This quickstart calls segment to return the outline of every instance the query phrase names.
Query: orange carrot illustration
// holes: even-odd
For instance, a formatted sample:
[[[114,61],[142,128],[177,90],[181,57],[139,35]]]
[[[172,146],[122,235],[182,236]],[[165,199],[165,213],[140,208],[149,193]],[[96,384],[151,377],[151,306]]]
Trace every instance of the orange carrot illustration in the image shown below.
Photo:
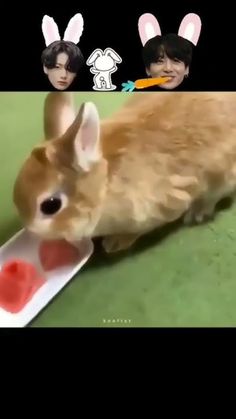
[[[139,79],[134,82],[129,80],[126,83],[122,83],[122,87],[123,87],[122,91],[125,92],[132,92],[135,88],[138,89],[142,89],[144,88],[153,86],[163,84],[171,79],[170,77],[160,77],[156,78],[149,78]]]
[[[149,78],[139,79],[134,82],[135,86],[136,89],[140,89],[153,86],[162,84],[170,80],[170,77],[159,77],[157,78]]]

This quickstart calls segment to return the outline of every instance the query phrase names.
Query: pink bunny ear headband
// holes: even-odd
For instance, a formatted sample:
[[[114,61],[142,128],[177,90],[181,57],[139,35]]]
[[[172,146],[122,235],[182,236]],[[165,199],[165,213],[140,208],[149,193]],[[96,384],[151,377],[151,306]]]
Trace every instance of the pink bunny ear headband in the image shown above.
[[[83,31],[84,21],[82,15],[79,13],[73,16],[70,20],[64,33],[63,41],[69,41],[77,44],[79,41]],[[46,45],[47,46],[56,41],[60,41],[61,39],[59,32],[58,27],[53,18],[45,15],[42,22],[42,30]]]
[[[179,27],[178,35],[186,39],[191,42],[196,46],[198,42],[201,30],[201,20],[198,15],[193,13],[188,13],[183,19]],[[141,41],[144,46],[147,41],[156,36],[161,35],[161,31],[160,26],[155,16],[149,13],[144,13],[146,14],[141,15],[138,21],[138,28]]]

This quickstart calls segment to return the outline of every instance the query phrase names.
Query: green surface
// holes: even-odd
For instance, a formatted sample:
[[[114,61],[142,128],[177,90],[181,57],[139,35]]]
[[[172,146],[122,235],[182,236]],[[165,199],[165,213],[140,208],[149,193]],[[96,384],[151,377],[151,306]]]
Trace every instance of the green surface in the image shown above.
[[[46,327],[53,326],[76,327],[80,326],[111,327],[123,326],[127,327],[184,326],[236,326],[236,280],[235,276],[236,264],[236,233],[235,222],[236,208],[232,208],[219,212],[215,221],[199,227],[169,229],[144,238],[133,250],[118,257],[105,256],[97,242],[94,255],[82,270],[39,315],[31,324],[31,327]],[[19,167],[27,154],[42,135],[42,107],[46,93],[0,93],[0,200],[1,204],[0,215],[0,245],[21,227],[12,202],[12,186]],[[85,93],[76,94],[77,103],[86,100],[92,100],[98,105],[101,116],[107,115],[120,105],[127,97],[127,93]]]

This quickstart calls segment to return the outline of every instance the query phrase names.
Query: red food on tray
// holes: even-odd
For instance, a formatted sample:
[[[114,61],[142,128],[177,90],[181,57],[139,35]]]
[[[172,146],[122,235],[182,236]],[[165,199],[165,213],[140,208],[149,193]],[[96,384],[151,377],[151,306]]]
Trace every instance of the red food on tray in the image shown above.
[[[74,246],[65,240],[47,240],[49,241],[44,241],[40,244],[39,251],[39,256],[42,266],[45,271],[49,271],[54,269],[79,262],[80,258],[80,254],[78,249]]]
[[[38,289],[45,283],[45,279],[40,276],[35,267],[31,264],[22,260],[14,259],[7,262],[2,266],[2,270],[0,272],[0,306],[7,311],[14,313],[16,313],[22,310],[26,304],[33,296]]]

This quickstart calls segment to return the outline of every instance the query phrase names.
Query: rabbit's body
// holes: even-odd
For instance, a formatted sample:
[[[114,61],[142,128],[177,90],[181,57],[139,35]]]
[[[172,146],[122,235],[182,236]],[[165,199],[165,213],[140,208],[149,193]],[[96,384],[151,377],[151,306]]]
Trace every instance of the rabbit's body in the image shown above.
[[[104,246],[107,251],[113,251],[127,247],[141,235],[185,215],[185,220],[201,222],[207,216],[213,214],[216,203],[223,197],[234,195],[236,187],[236,93],[213,93],[201,92],[191,93],[160,92],[156,93],[137,93],[114,115],[101,123],[97,158],[94,149],[88,160],[96,161],[93,167],[77,177],[77,195],[73,194],[73,200],[69,198],[70,205],[74,205],[73,217],[65,223],[70,226],[70,234],[66,233],[64,223],[62,229],[62,212],[49,222],[47,229],[72,240],[84,236],[105,236]],[[22,173],[16,185],[16,205],[22,210]],[[54,155],[60,155],[62,147],[56,149],[58,140],[47,143],[46,148],[54,147]],[[81,115],[79,120],[77,116],[77,132],[81,127]],[[23,168],[24,180],[28,179],[29,173]],[[79,161],[83,161],[81,151],[77,151]],[[86,215],[86,221],[81,215],[81,207]],[[76,141],[83,140],[82,131]],[[57,100],[65,101],[65,97],[59,96]],[[79,213],[77,219],[75,207]],[[61,167],[62,176],[66,177]],[[46,151],[47,157],[52,154]]]
[[[115,71],[115,68],[114,71],[110,70],[111,71],[105,70],[101,71],[94,69],[96,70],[90,71],[95,74],[94,79],[93,77],[94,84],[93,89],[96,90],[96,89],[101,90],[108,90],[112,88],[113,87],[111,81],[111,73]]]
[[[103,133],[103,146],[104,154],[110,162],[109,184],[102,218],[96,229],[100,235],[119,232],[142,233],[168,221],[168,216],[173,219],[181,215],[187,210],[196,208],[196,214],[200,221],[202,211],[214,210],[215,205],[222,197],[230,195],[236,190],[236,93],[153,93],[140,95],[134,103],[117,114],[112,127],[110,121],[104,124]],[[202,208],[199,207],[201,200]]]

